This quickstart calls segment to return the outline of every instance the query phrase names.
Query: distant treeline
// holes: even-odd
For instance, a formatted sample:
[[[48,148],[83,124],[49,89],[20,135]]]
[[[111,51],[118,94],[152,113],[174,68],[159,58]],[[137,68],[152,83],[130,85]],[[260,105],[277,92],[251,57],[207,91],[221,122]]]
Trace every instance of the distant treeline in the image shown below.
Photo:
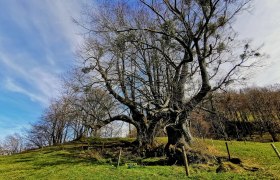
[[[269,133],[273,141],[279,141],[280,125],[280,85],[274,85],[269,87],[247,88],[236,91],[233,90],[221,93],[217,93],[210,95],[208,102],[206,102],[193,113],[192,118],[194,118],[193,125],[193,131],[199,136],[203,137],[241,139],[250,138],[254,135],[259,135],[261,138],[265,133]]]

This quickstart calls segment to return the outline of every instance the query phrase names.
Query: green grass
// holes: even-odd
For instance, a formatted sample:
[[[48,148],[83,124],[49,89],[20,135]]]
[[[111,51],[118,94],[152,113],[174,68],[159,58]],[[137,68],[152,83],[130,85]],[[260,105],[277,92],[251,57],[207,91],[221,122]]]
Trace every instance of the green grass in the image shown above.
[[[123,164],[118,168],[114,167],[115,162],[106,160],[99,156],[98,152],[91,153],[90,157],[88,151],[83,151],[78,147],[82,145],[77,143],[75,144],[69,144],[61,146],[46,148],[8,156],[0,156],[0,179],[76,179],[151,179],[185,179],[185,174],[183,166],[142,166],[138,165],[131,168]],[[215,173],[217,165],[201,164],[195,164],[191,165],[190,170],[191,174],[190,179],[280,179],[279,173],[280,165],[280,161],[271,147],[269,143],[241,142],[234,141],[228,144],[232,157],[239,157],[246,166],[261,168],[255,172],[247,171],[238,167],[233,171],[225,173]],[[226,156],[226,150],[224,141],[220,141],[202,140],[197,140],[194,144],[194,149],[217,156]],[[280,143],[275,143],[276,147],[280,150]],[[146,159],[145,161],[152,161],[156,159]],[[163,137],[157,141],[165,141]]]
[[[258,175],[260,175],[273,178],[280,179],[280,159],[279,159],[271,146],[271,143],[264,143],[250,142],[234,141],[230,141],[232,142],[228,142],[229,149],[231,156],[232,157],[236,157],[240,158],[243,162],[249,165],[255,166],[260,168]],[[223,141],[214,141],[214,145],[219,151],[224,153],[227,157],[225,142]],[[280,150],[280,142],[276,142],[278,143],[274,143],[278,150]],[[210,144],[210,139],[206,141]]]

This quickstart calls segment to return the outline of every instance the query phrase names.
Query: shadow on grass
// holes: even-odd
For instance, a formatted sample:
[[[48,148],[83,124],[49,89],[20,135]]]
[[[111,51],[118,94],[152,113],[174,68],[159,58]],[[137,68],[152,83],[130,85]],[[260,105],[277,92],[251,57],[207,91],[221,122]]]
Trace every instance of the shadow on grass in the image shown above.
[[[66,165],[76,165],[84,163],[91,165],[97,165],[101,164],[97,159],[89,158],[84,158],[79,156],[72,151],[74,150],[63,150],[67,152],[68,153],[62,153],[50,155],[50,156],[48,161],[37,162],[36,164],[37,168],[43,168],[49,166]]]
[[[86,161],[80,160],[73,161],[65,160],[57,160],[53,161],[45,162],[36,163],[36,164],[37,169],[38,167],[43,168],[48,166],[52,166],[65,165],[70,165],[83,163]]]
[[[25,156],[27,157],[23,157],[17,158],[10,162],[17,163],[22,163],[27,162],[31,162],[35,160],[35,157],[33,156]]]
[[[29,162],[34,161],[34,159],[26,158],[27,159],[22,158],[24,159],[20,159],[13,161],[17,163],[25,162]]]

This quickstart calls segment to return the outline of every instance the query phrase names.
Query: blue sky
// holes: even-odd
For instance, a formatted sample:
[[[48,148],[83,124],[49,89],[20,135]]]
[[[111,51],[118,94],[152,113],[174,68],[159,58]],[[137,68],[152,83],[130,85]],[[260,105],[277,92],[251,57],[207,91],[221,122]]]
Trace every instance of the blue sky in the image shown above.
[[[0,84],[0,139],[2,139],[8,134],[15,132],[20,132],[23,128],[27,128],[30,122],[36,121],[40,116],[43,109],[47,107],[50,99],[57,96],[59,92],[61,81],[60,76],[70,68],[75,59],[74,53],[81,40],[78,27],[72,21],[72,17],[78,17],[82,9],[82,1],[72,0],[0,0]]]
[[[19,132],[24,128],[28,128],[29,124],[39,119],[43,109],[47,107],[50,99],[57,96],[59,93],[61,81],[60,76],[68,70],[73,65],[75,58],[74,52],[82,41],[82,39],[79,35],[79,29],[72,21],[72,17],[78,18],[85,1],[77,0],[0,0],[0,107],[0,139],[2,139],[7,135],[15,132]],[[266,1],[256,0],[254,12],[246,13],[239,17],[234,27],[239,33],[241,37],[254,39],[255,44],[265,44],[263,49],[270,57],[267,61],[267,66],[260,71],[255,73],[255,77],[251,79],[250,84],[260,85],[261,86],[274,83],[280,83],[280,10],[280,0],[272,0]]]

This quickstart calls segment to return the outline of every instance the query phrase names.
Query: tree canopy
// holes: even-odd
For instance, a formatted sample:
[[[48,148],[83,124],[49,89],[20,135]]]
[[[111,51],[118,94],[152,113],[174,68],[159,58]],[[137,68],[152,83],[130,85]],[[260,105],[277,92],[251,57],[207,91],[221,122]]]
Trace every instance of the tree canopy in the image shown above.
[[[151,144],[156,133],[156,128],[168,125],[169,129],[173,127],[173,131],[167,131],[169,138],[175,134],[179,135],[173,143],[177,143],[183,137],[183,144],[192,140],[189,130],[189,116],[193,109],[206,98],[207,94],[244,79],[247,71],[258,63],[261,56],[257,49],[252,49],[249,42],[237,40],[237,34],[231,26],[236,15],[250,7],[250,0],[202,0],[164,0],[160,1],[148,0],[140,0],[136,3],[121,1],[108,1],[99,4],[98,9],[103,10],[97,12],[90,9],[85,13],[85,20],[79,23],[87,30],[86,41],[80,54],[85,63],[82,71],[86,74],[88,86],[92,88],[101,88],[108,92],[126,111],[111,117],[105,121],[121,120],[132,124],[137,128],[139,145]]]

